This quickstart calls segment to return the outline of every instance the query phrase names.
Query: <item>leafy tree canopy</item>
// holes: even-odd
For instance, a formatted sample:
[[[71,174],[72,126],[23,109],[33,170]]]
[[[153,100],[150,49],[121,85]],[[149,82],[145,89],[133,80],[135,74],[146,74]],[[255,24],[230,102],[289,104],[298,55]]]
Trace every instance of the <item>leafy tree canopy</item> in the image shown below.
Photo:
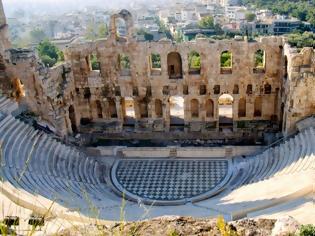
[[[290,34],[288,36],[288,42],[291,46],[299,48],[307,47],[311,47],[315,48],[315,34],[311,32],[306,32],[302,33],[298,33]]]
[[[215,25],[214,24],[214,20],[212,16],[207,16],[205,17],[204,17],[200,20],[198,24],[200,28],[207,29],[213,29]]]
[[[245,14],[245,19],[249,22],[251,22],[255,20],[256,16],[254,13],[248,12]]]
[[[53,44],[48,40],[43,40],[45,41],[40,42],[38,46],[37,47],[38,54],[40,58],[45,65],[50,67],[54,66],[57,62],[57,61],[61,61],[64,60],[64,56],[62,52]]]
[[[295,17],[302,21],[307,21],[313,25],[315,25],[315,0],[307,0],[309,1],[301,0],[241,0],[241,4],[249,6],[254,6],[259,9],[267,9],[272,10],[273,13],[284,15],[289,15],[293,17]]]

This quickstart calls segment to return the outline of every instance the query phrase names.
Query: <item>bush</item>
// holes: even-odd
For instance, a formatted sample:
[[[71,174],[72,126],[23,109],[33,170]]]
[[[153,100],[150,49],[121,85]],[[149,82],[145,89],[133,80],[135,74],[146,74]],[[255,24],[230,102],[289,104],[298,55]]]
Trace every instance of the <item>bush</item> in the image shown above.
[[[315,236],[315,226],[313,225],[307,224],[309,225],[302,225],[300,229],[299,236]]]
[[[45,65],[50,67],[54,66],[57,62],[58,61],[62,61],[64,60],[64,56],[62,51],[61,51],[53,44],[48,40],[44,40],[37,46],[37,50],[40,58]]]
[[[56,60],[52,58],[47,55],[44,55],[40,57],[45,66],[51,67],[55,65],[56,64]]]

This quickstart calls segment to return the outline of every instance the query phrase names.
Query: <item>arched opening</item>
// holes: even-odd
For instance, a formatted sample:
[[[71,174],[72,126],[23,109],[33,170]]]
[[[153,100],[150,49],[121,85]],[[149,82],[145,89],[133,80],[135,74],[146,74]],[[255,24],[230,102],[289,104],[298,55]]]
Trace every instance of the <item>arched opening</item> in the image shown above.
[[[239,86],[238,85],[234,85],[233,92],[233,94],[239,94]]]
[[[220,127],[231,127],[233,124],[233,104],[234,100],[232,96],[228,94],[224,94],[220,96],[218,101],[219,109],[219,119]]]
[[[134,99],[130,97],[126,97],[122,99],[122,108],[124,120],[124,125],[127,126],[134,126],[135,122],[135,108]]]
[[[170,106],[170,125],[177,126],[183,126],[184,124],[184,98],[179,96],[171,96],[169,100]]]
[[[217,94],[215,95],[220,94],[220,85],[215,85],[213,91],[214,89],[214,94]]]
[[[100,71],[100,63],[98,59],[96,54],[91,54],[90,59],[91,67],[90,65],[91,69],[91,70],[96,71]]]
[[[161,75],[161,58],[160,54],[152,53],[150,57],[151,73],[151,75]]]
[[[139,102],[140,117],[143,118],[148,118],[148,113],[149,115],[148,110],[148,102],[145,100],[143,100]]]
[[[270,84],[268,83],[267,82],[264,86],[264,93],[267,94],[271,94],[272,90],[272,88]]]
[[[233,67],[232,59],[232,53],[229,51],[223,51],[221,54],[220,60],[221,74],[231,74],[232,72],[232,65]]]
[[[239,118],[246,117],[246,100],[245,98],[241,98],[239,101],[238,108],[238,116]]]
[[[254,107],[254,117],[261,117],[262,115],[262,99],[261,97],[257,97],[255,98]]]
[[[209,99],[207,99],[206,104],[206,116],[209,118],[213,118],[214,116],[214,104],[213,100]]]
[[[89,87],[85,87],[87,88],[84,88],[84,99],[90,99],[91,97],[91,92]]]
[[[182,79],[182,60],[180,54],[176,52],[170,52],[167,57],[168,73],[170,79]]]
[[[69,119],[71,123],[72,132],[76,133],[77,131],[76,120],[75,111],[73,105],[70,105],[69,110]]]
[[[116,34],[119,38],[122,37],[126,37],[128,32],[127,25],[125,20],[121,18],[116,18],[116,23],[115,21],[116,27]]]
[[[163,116],[163,108],[162,101],[160,99],[156,99],[155,102],[155,113],[157,118],[162,118]]]
[[[110,98],[109,100],[108,98],[109,112],[109,116],[112,118],[116,118],[118,117],[117,113],[116,102],[115,103],[114,99]]]
[[[256,51],[254,57],[254,63],[255,61],[254,69],[254,73],[264,73],[265,71],[265,51],[261,49],[260,49]]]
[[[286,55],[284,58],[285,59],[284,66],[283,70],[284,68],[284,78],[287,79],[288,75],[288,59]]]
[[[191,110],[191,117],[194,118],[198,118],[199,116],[199,101],[196,99],[192,99],[190,104],[191,108],[190,106]]]
[[[253,92],[253,88],[252,84],[248,84],[247,87],[246,93],[248,94],[252,94]]]
[[[103,118],[103,114],[101,102],[98,100],[96,100],[96,105],[98,118]]]
[[[199,94],[202,95],[206,95],[207,93],[207,86],[205,85],[200,85],[199,88]]]
[[[130,61],[129,57],[125,54],[119,54],[118,56],[118,60],[120,75],[123,76],[130,76],[131,74],[130,65]]]
[[[281,131],[285,131],[283,130],[285,127],[285,123],[284,123],[286,119],[285,120],[284,114],[284,110],[285,106],[284,103],[281,103],[280,118],[279,130]]]
[[[192,75],[196,74],[200,74],[201,68],[201,58],[199,53],[195,51],[193,51],[188,54],[188,60],[189,74],[193,74]]]

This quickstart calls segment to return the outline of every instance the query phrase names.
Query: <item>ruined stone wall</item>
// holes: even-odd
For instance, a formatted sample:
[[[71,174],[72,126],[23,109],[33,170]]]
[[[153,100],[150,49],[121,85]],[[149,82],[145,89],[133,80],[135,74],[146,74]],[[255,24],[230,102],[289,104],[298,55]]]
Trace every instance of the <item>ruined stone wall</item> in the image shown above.
[[[66,114],[64,110],[72,101],[71,95],[72,95],[71,89],[74,85],[70,86],[74,82],[70,64],[64,63],[52,68],[46,68],[38,59],[33,51],[24,49],[12,49],[7,52],[8,62],[7,73],[9,74],[12,81],[17,80],[22,86],[23,96],[15,96],[21,104],[27,105],[29,110],[35,113],[61,136],[67,135],[71,131],[71,127],[68,127],[67,119],[65,117]],[[16,88],[14,88],[14,92],[16,93]]]
[[[71,62],[74,76],[75,91],[74,95],[75,125],[79,129],[81,120],[97,123],[102,123],[101,130],[109,132],[121,132],[126,121],[124,113],[124,97],[133,98],[135,106],[135,131],[163,131],[167,132],[171,130],[170,103],[170,96],[181,96],[184,100],[184,128],[186,132],[194,131],[211,132],[219,130],[218,99],[223,94],[230,94],[233,98],[233,127],[235,132],[239,128],[250,131],[254,128],[263,128],[277,126],[281,122],[280,113],[280,96],[283,74],[283,61],[282,39],[275,37],[263,38],[258,42],[237,41],[233,40],[213,41],[206,39],[199,39],[195,42],[188,42],[176,44],[168,40],[163,40],[159,42],[137,42],[131,37],[122,40],[116,37],[110,37],[109,39],[77,45],[73,45],[66,50],[66,59]],[[201,68],[200,73],[190,73],[188,59],[188,54],[193,51],[199,52],[201,59]],[[232,68],[227,70],[220,67],[220,59],[222,51],[230,51],[233,56]],[[255,70],[254,53],[260,49],[265,52],[265,65],[263,69]],[[179,53],[181,70],[176,69],[179,65],[175,63],[174,71],[175,76],[171,78],[169,64],[173,62],[167,58],[173,53]],[[130,69],[121,71],[118,58],[120,54],[127,55],[130,61]],[[152,53],[161,55],[161,70],[152,69],[150,57]],[[100,71],[92,71],[89,60],[91,55],[96,55],[100,66]],[[255,116],[254,105],[257,98],[261,101],[261,114]],[[245,100],[245,114],[239,117],[239,102],[241,98]],[[162,117],[160,118],[155,105],[162,101]],[[209,100],[213,105],[213,114],[207,114]],[[192,110],[197,110],[199,115],[192,118]],[[266,93],[264,85],[268,85],[272,89]],[[112,109],[116,109],[117,114],[110,113]],[[267,121],[263,126],[261,121]],[[111,108],[114,101],[115,108]],[[197,104],[197,108],[190,106]],[[147,108],[147,112],[142,111]]]
[[[139,42],[135,41],[132,18],[129,12],[123,10],[111,18],[111,34],[109,38],[96,41],[70,45],[65,51],[65,63],[52,68],[45,68],[32,50],[7,50],[5,54],[6,72],[10,76],[12,94],[20,94],[14,84],[20,85],[25,96],[20,96],[20,102],[27,105],[29,109],[37,114],[62,136],[78,132],[91,133],[112,137],[117,134],[132,138],[132,134],[139,134],[143,137],[162,137],[165,132],[172,133],[182,131],[175,137],[184,137],[188,134],[195,134],[187,137],[196,138],[203,135],[203,138],[216,138],[226,136],[226,129],[230,130],[228,137],[242,137],[251,135],[261,137],[267,132],[277,132],[282,129],[287,133],[295,130],[295,123],[304,117],[313,114],[315,101],[313,90],[314,66],[314,50],[304,48],[301,53],[296,53],[284,45],[283,37],[268,37],[253,41],[228,40],[216,41],[200,38],[195,41],[176,44],[167,39],[156,42]],[[231,125],[222,124],[219,113],[219,101],[222,94],[230,94],[233,99],[232,105],[233,115]],[[171,114],[171,101],[174,96],[180,96],[184,101],[184,120],[176,120]],[[201,69],[189,68],[189,54],[194,51],[201,56]],[[128,28],[126,37],[117,36],[116,21],[119,17],[125,20]],[[232,67],[221,67],[221,54],[226,51],[232,52]],[[255,55],[258,50],[264,51],[264,64],[258,68],[255,64]],[[151,58],[153,54],[159,54],[161,68],[153,68]],[[132,103],[135,115],[131,118],[126,111]],[[122,64],[121,58],[129,59]],[[166,138],[172,138],[171,134]]]
[[[287,66],[288,70],[287,79],[284,84],[285,89],[284,92],[283,104],[284,118],[284,127],[283,131],[288,134],[296,131],[296,123],[304,118],[315,114],[315,52],[313,48],[304,48],[299,52],[295,49],[293,49],[286,45],[285,50],[285,55],[288,61]]]

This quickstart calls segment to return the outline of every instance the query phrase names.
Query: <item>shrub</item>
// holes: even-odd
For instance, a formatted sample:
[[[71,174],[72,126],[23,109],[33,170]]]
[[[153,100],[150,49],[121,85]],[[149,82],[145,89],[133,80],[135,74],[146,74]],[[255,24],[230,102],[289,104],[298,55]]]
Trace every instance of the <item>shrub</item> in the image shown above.
[[[56,60],[52,58],[47,55],[44,55],[40,57],[42,61],[45,65],[46,66],[51,67],[55,65],[56,64]]]
[[[315,236],[315,226],[310,224],[306,225],[302,225],[300,229],[299,235],[297,236]]]

